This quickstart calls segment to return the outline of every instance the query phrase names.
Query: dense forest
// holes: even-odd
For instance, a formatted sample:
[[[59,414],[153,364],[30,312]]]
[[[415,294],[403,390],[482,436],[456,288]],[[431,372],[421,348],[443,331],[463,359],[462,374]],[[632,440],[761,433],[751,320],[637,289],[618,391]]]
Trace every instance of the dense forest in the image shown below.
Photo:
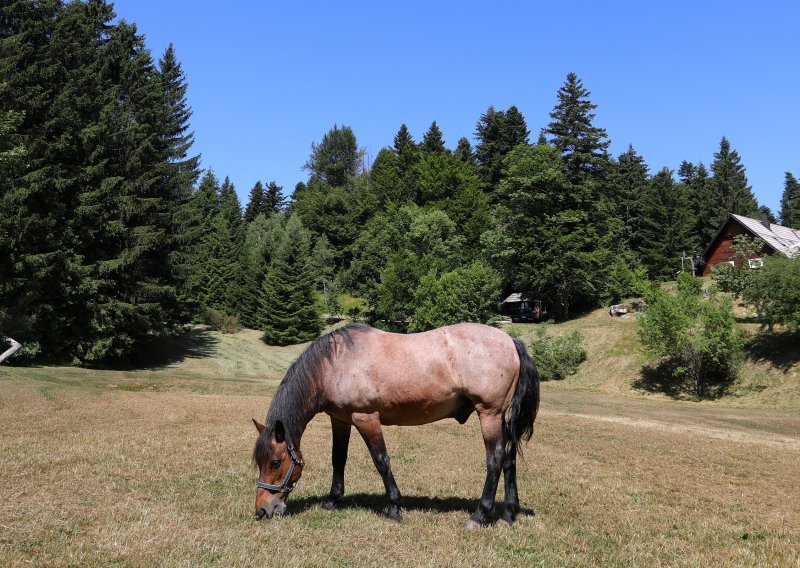
[[[699,255],[730,212],[755,217],[770,210],[759,205],[747,181],[742,160],[724,136],[708,164],[687,162],[653,173],[633,146],[614,158],[606,130],[596,123],[589,91],[573,72],[556,92],[550,120],[533,136],[518,107],[486,109],[450,149],[436,121],[417,141],[404,124],[369,165],[353,131],[346,125],[321,125],[321,140],[311,143],[306,179],[290,191],[264,179],[254,183],[244,208],[225,172],[204,171],[193,146],[186,80],[172,45],[155,61],[134,25],[117,19],[108,1],[10,0],[0,7],[0,336],[11,336],[30,346],[29,354],[46,360],[90,364],[128,357],[154,339],[179,332],[188,322],[229,320],[263,331],[265,342],[284,344],[312,339],[323,329],[322,313],[341,314],[343,296],[364,299],[350,314],[381,326],[418,331],[453,321],[485,321],[506,293],[517,291],[545,300],[558,318],[638,293],[642,281],[672,279],[681,269],[681,257]],[[779,216],[785,225],[800,226],[800,184],[788,171]]]

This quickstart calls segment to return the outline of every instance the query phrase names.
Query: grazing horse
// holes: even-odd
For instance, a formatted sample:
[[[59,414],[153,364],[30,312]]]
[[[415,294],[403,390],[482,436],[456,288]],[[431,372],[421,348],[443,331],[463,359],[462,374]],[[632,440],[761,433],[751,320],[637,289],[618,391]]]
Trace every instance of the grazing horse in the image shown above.
[[[352,425],[364,440],[384,484],[389,502],[387,517],[400,522],[400,492],[393,476],[382,432],[382,425],[420,425],[451,417],[462,424],[476,411],[485,445],[487,473],[481,499],[465,528],[473,529],[491,521],[500,472],[504,473],[505,492],[504,513],[498,521],[513,524],[519,509],[516,475],[516,456],[521,439],[531,438],[539,403],[539,375],[522,342],[495,328],[478,324],[464,323],[410,335],[389,333],[363,325],[349,325],[320,337],[292,364],[276,392],[263,425],[253,419],[259,434],[252,457],[259,470],[255,511],[257,519],[284,515],[287,497],[301,476],[304,463],[299,443],[309,420],[322,411],[330,416],[333,438],[332,457],[333,477],[329,496],[322,507],[333,510],[344,495],[344,473]]]

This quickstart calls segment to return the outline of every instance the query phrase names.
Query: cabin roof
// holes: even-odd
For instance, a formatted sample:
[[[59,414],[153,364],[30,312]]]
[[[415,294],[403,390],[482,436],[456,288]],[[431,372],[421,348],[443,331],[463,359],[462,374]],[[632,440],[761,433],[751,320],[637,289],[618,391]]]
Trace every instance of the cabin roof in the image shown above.
[[[720,234],[730,221],[734,220],[754,236],[759,238],[774,250],[788,257],[792,258],[800,256],[800,230],[794,229],[776,224],[770,223],[768,228],[760,220],[735,214],[731,214],[727,221],[723,224],[704,252],[704,257],[707,257],[708,253],[715,243]]]

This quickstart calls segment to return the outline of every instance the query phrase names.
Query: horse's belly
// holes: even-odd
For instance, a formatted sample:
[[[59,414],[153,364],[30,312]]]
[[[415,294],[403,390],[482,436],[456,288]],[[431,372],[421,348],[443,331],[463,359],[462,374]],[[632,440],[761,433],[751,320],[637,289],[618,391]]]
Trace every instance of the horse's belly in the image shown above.
[[[385,405],[379,412],[380,420],[383,425],[419,425],[426,424],[447,418],[456,418],[461,422],[465,421],[473,409],[471,402],[464,396],[454,396],[443,401],[433,404],[429,401],[421,401],[401,403],[393,405]]]

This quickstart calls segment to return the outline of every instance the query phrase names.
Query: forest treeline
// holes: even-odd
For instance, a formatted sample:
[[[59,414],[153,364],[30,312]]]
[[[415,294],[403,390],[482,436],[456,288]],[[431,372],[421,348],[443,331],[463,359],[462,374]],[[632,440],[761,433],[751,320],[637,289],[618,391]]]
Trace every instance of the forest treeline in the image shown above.
[[[193,152],[186,79],[172,45],[155,62],[134,24],[117,19],[108,1],[11,0],[0,7],[0,333],[38,347],[40,358],[87,364],[128,357],[154,338],[180,331],[187,322],[230,317],[263,332],[268,343],[283,344],[311,339],[322,330],[322,312],[341,313],[340,296],[345,293],[365,300],[362,316],[375,324],[421,330],[454,321],[486,320],[504,294],[517,290],[547,301],[558,318],[640,292],[643,280],[675,278],[683,256],[699,255],[729,213],[756,216],[769,211],[755,200],[739,156],[724,136],[709,165],[684,161],[675,172],[666,168],[653,173],[632,145],[618,157],[610,155],[608,133],[596,123],[589,92],[572,72],[557,92],[550,120],[533,136],[518,107],[486,109],[472,130],[474,145],[463,135],[450,150],[435,120],[418,141],[404,124],[369,165],[351,127],[336,124],[311,146],[306,178],[289,193],[273,182],[255,182],[244,209],[230,180],[200,167],[200,157]],[[783,225],[800,226],[800,188],[788,171],[780,215]]]

